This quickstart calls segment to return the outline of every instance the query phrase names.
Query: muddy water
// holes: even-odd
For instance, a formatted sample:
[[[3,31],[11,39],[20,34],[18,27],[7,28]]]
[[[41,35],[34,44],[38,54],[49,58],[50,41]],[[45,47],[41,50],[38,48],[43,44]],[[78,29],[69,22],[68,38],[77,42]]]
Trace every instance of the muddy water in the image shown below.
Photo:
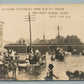
[[[53,80],[69,80],[66,74],[66,71],[69,71],[74,72],[75,70],[84,71],[84,57],[82,56],[71,56],[65,57],[65,61],[63,62],[57,61],[59,60],[51,61],[50,58],[52,56],[48,55],[47,58],[46,62],[47,60],[47,65],[46,63],[47,67],[39,71],[41,72],[41,73],[37,75],[33,74],[30,74],[26,72],[27,73],[18,74],[17,76],[17,80],[44,80],[44,78],[46,75],[46,71],[49,63],[51,63],[55,66],[54,67],[53,71],[56,76],[60,78],[58,79],[53,78]]]
[[[59,80],[69,80],[66,74],[66,71],[70,71],[73,72],[77,70],[79,71],[83,71],[84,73],[84,57],[82,56],[68,56],[70,57],[65,57],[65,61],[63,62],[58,62],[57,60],[54,62],[51,63],[54,65],[54,74],[58,76],[59,78]],[[56,80],[55,78],[54,80]]]

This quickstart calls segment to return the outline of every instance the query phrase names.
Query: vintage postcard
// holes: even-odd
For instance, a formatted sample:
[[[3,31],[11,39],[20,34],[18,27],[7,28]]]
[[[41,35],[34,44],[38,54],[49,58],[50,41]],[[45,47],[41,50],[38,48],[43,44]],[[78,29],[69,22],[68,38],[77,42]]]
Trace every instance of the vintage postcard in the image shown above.
[[[45,80],[43,81],[50,80],[84,80],[84,10],[84,4],[0,4],[0,79],[1,81],[10,80],[27,80],[25,81],[32,80]]]

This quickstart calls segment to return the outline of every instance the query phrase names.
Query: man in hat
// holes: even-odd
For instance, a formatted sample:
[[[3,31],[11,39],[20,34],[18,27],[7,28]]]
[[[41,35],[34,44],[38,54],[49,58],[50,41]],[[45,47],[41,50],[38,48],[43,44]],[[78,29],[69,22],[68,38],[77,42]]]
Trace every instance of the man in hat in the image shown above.
[[[56,50],[55,48],[55,58],[58,59],[59,58],[59,54],[60,48],[58,46]]]
[[[59,78],[57,77],[53,74],[53,67],[55,67],[51,64],[49,64],[48,69],[47,76],[46,80],[53,80],[53,76],[54,77],[57,79]]]

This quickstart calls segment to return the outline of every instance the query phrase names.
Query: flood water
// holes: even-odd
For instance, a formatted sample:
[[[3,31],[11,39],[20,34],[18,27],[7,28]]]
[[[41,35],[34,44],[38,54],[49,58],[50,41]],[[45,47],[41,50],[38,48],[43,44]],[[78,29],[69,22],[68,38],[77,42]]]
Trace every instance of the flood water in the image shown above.
[[[73,72],[77,70],[79,71],[83,71],[84,73],[84,56],[71,56],[65,57],[65,58],[64,62],[61,62],[56,59],[57,60],[51,61],[50,57],[52,56],[48,55],[47,58],[46,68],[45,68],[41,70],[38,69],[37,68],[37,72],[39,70],[40,72],[40,73],[36,75],[33,73],[30,74],[29,72],[22,73],[17,75],[17,80],[44,80],[44,79],[46,75],[47,69],[49,64],[51,63],[55,66],[54,67],[53,71],[56,76],[60,78],[58,79],[53,78],[53,80],[69,80],[68,76],[66,75],[66,71],[70,71]]]

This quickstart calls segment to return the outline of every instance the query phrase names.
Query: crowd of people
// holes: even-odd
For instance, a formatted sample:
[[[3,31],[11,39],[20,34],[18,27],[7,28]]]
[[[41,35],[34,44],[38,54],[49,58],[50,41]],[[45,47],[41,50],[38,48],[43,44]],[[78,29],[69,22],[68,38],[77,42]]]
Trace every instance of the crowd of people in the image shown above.
[[[55,49],[55,58],[60,60],[64,60],[65,53],[66,52],[62,50],[64,49],[57,47],[59,48]]]
[[[73,72],[67,71],[66,72],[67,77],[68,75],[69,80],[84,80],[84,72],[82,71],[77,71],[77,70]]]
[[[1,61],[0,65],[1,67],[0,72],[1,76],[0,74],[1,78],[9,78],[9,73],[12,72],[12,77],[15,78],[16,78],[16,69],[18,65],[18,54],[16,53],[17,52],[9,49],[7,52],[1,53],[0,54],[1,56],[2,54],[3,59],[0,59],[0,63]]]
[[[0,62],[0,66],[3,68],[0,70],[0,74],[3,75],[4,78],[9,78],[9,73],[12,72],[12,77],[15,78],[16,78],[16,71],[17,69],[19,73],[22,69],[23,68],[27,68],[25,69],[29,68],[25,66],[26,67],[18,66],[22,64],[19,63],[22,61],[23,62],[24,60],[25,64],[27,59],[30,65],[37,64],[39,64],[39,67],[41,65],[45,65],[46,67],[46,56],[45,55],[41,55],[40,51],[39,50],[35,50],[35,52],[32,51],[31,53],[27,54],[28,56],[25,60],[21,59],[23,60],[20,60],[20,56],[19,55],[16,51],[9,49],[8,51],[4,53],[0,53],[1,54],[3,58],[1,59],[0,60],[1,64]]]
[[[73,49],[72,54],[73,55],[80,55],[84,56],[84,51],[83,49],[80,53],[77,49]]]
[[[29,60],[30,64],[37,64],[35,63],[39,62],[40,56],[41,58],[41,54],[38,49],[37,51],[36,49],[36,51],[29,54]]]
[[[55,50],[55,58],[60,60],[64,60],[64,56],[66,56],[73,55],[71,56],[75,55],[80,56],[84,56],[84,50],[83,50],[80,52],[79,53],[77,49],[73,49],[73,51],[71,52],[64,51],[63,48],[61,48],[57,47]]]
[[[39,63],[40,65],[43,61],[44,59],[45,61],[46,57],[45,55],[41,55],[40,51],[39,50],[35,50],[35,52],[31,51],[33,52],[29,54],[29,60],[30,64],[34,64]]]

